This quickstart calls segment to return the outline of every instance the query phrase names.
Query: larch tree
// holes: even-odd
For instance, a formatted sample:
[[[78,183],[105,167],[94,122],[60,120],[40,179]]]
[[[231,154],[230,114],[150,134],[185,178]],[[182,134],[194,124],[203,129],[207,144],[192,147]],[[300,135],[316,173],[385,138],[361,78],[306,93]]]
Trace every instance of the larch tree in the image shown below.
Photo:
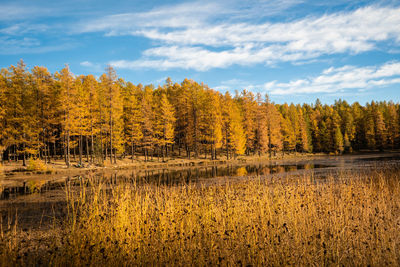
[[[396,144],[399,139],[399,131],[400,133],[399,125],[399,119],[395,104],[393,102],[389,102],[386,107],[384,114],[384,119],[387,131],[387,142],[388,148],[393,149],[396,147]]]
[[[386,140],[387,136],[386,127],[383,116],[381,111],[377,110],[376,110],[374,115],[375,123],[375,139],[376,147],[381,151],[383,151],[386,145]]]
[[[0,73],[0,164],[4,163],[3,162],[3,157],[4,151],[7,147],[5,141],[7,137],[6,132],[6,123],[5,119],[6,115],[6,100],[7,102],[6,93],[7,82],[6,79],[6,73],[5,75],[6,70],[1,68]]]
[[[153,106],[154,106],[153,101],[154,103],[153,96],[153,90],[152,86],[146,86],[142,92],[141,101],[141,114],[143,119],[141,124],[142,134],[141,145],[143,149],[145,161],[149,161],[149,150],[153,148],[155,143],[154,132],[154,124],[155,116]]]
[[[207,90],[207,95],[205,101],[206,104],[204,114],[205,112],[204,119],[205,119],[204,123],[205,127],[204,131],[205,139],[206,144],[210,144],[211,158],[212,160],[217,159],[217,149],[222,148],[222,121],[221,104],[221,100],[220,95],[215,92],[211,90]]]
[[[99,136],[99,130],[97,126],[99,125],[98,104],[98,83],[93,75],[88,75],[83,78],[83,87],[86,89],[87,93],[85,100],[87,116],[86,141],[86,151],[87,161],[89,161],[89,153],[90,155],[90,162],[93,163],[95,155],[95,136]]]
[[[106,114],[105,116],[108,134],[109,154],[110,162],[111,164],[116,163],[116,157],[117,151],[121,151],[122,147],[122,140],[121,136],[122,132],[122,125],[121,121],[122,117],[122,102],[120,93],[121,87],[119,82],[117,82],[117,76],[115,71],[110,65],[106,67],[105,72],[100,78],[103,89],[105,104],[104,111],[105,109]]]
[[[53,93],[54,87],[54,81],[52,76],[48,70],[44,67],[39,67],[37,66],[32,69],[33,93],[32,97],[35,102],[34,109],[37,115],[36,117],[37,128],[35,132],[37,133],[37,142],[40,154],[44,158],[45,162],[50,161],[50,143],[51,139],[54,142],[56,132],[56,128],[57,121],[55,121],[55,114],[57,114],[57,110],[54,105],[53,101],[57,101]]]
[[[272,156],[272,152],[273,150],[275,155],[278,150],[282,149],[282,141],[281,122],[282,118],[275,105],[271,103],[268,95],[266,95],[265,100],[265,115],[266,115],[265,119],[267,135],[267,146],[269,157],[270,159]]]
[[[10,82],[7,87],[6,95],[7,99],[6,103],[9,107],[6,107],[7,115],[6,113],[7,126],[5,130],[8,137],[8,143],[12,146],[14,158],[17,162],[19,157],[22,153],[23,159],[23,165],[26,166],[26,150],[32,134],[34,125],[35,114],[30,114],[32,111],[31,107],[32,105],[29,95],[31,85],[30,78],[30,74],[27,72],[25,63],[21,60],[16,66],[11,66],[8,73]]]
[[[83,140],[84,137],[87,141],[87,137],[90,132],[90,115],[89,111],[88,106],[90,106],[89,101],[89,91],[85,86],[85,76],[78,76],[75,80],[76,95],[74,99],[75,112],[73,115],[73,119],[75,122],[76,126],[75,130],[75,134],[77,137],[79,153],[79,165],[82,166],[83,152],[84,147]]]
[[[243,127],[243,117],[242,119],[240,108],[237,102],[232,99],[231,95],[227,92],[224,96],[222,104],[223,140],[227,159],[229,159],[231,154],[236,158],[236,155],[241,155],[245,153],[246,147],[246,138]]]
[[[174,142],[174,128],[176,119],[175,118],[174,108],[170,103],[165,92],[164,93],[164,89],[159,97],[159,112],[157,116],[158,126],[159,140],[163,162],[165,161],[165,157],[168,152],[168,146]]]
[[[37,66],[28,71],[24,62],[20,61],[17,65],[1,70],[0,77],[0,160],[5,159],[25,162],[26,157],[42,157],[46,163],[59,154],[63,154],[67,167],[71,164],[70,154],[79,155],[77,162],[82,163],[84,151],[88,162],[98,158],[100,164],[109,157],[111,163],[116,163],[117,155],[131,154],[133,161],[138,147],[143,149],[147,161],[155,153],[164,158],[170,148],[172,156],[181,156],[181,148],[185,148],[189,159],[193,151],[196,158],[204,152],[205,158],[210,154],[214,160],[223,147],[227,158],[242,154],[268,153],[270,157],[278,151],[342,153],[350,153],[354,150],[369,149],[394,149],[400,147],[400,107],[398,103],[373,101],[363,106],[356,102],[350,105],[345,101],[339,99],[332,105],[322,105],[318,99],[314,105],[273,104],[267,96],[264,102],[260,96],[244,90],[233,98],[228,94],[223,95],[204,84],[186,79],[179,84],[167,79],[164,85],[155,90],[153,86],[134,85],[118,78],[112,68],[108,67],[98,82],[93,75],[75,77],[67,66],[53,75],[44,67]]]
[[[243,90],[240,95],[237,95],[234,99],[238,102],[241,109],[241,113],[243,118],[247,118],[243,121],[243,125],[246,137],[246,154],[249,155],[251,151],[255,152],[256,140],[256,129],[257,125],[256,124],[257,104],[255,100],[254,94],[245,90]]]
[[[308,131],[309,127],[305,118],[302,108],[298,105],[296,106],[297,112],[298,130],[297,139],[296,137],[297,141],[296,147],[297,145],[297,150],[299,150],[302,152],[310,152],[309,132]]]
[[[127,85],[122,88],[123,103],[123,107],[124,139],[127,147],[129,147],[132,162],[133,162],[136,148],[139,144],[143,136],[142,130],[141,126],[143,121],[142,116],[140,104],[137,93],[137,87],[132,84],[133,83],[128,82]]]
[[[287,151],[294,151],[296,148],[297,141],[296,134],[297,132],[295,128],[296,126],[296,122],[294,122],[294,121],[296,117],[296,110],[293,104],[292,106],[290,114],[289,111],[289,107],[286,103],[284,104],[279,106],[280,113],[282,114],[281,127],[281,131],[283,138],[283,148],[282,152]]]
[[[73,121],[75,111],[74,108],[75,108],[72,104],[74,99],[75,94],[74,81],[74,77],[70,70],[67,64],[60,72],[55,75],[58,80],[61,89],[62,109],[62,130],[64,142],[63,141],[64,147],[64,156],[67,167],[70,167],[70,163],[71,161],[70,156],[71,142],[70,138],[73,131],[76,125],[74,119]]]

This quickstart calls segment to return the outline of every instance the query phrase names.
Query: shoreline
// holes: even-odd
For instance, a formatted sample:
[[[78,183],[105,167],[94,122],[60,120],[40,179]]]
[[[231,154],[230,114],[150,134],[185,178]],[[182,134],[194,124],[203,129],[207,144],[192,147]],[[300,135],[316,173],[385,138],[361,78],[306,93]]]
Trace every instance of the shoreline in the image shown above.
[[[238,165],[265,163],[282,165],[290,163],[297,163],[302,162],[306,163],[313,160],[327,160],[335,162],[339,159],[343,159],[377,157],[382,157],[399,154],[400,150],[393,150],[384,152],[368,151],[358,153],[339,155],[300,153],[285,154],[283,158],[281,155],[271,158],[267,155],[241,156],[234,159],[223,159],[215,160],[200,158],[195,159],[175,158],[169,159],[165,162],[154,160],[150,162],[144,162],[139,159],[132,163],[131,159],[117,160],[117,164],[110,165],[109,162],[105,162],[105,166],[73,167],[78,162],[72,162],[70,168],[66,168],[64,162],[60,160],[47,164],[49,171],[29,171],[19,163],[6,164],[2,166],[3,169],[0,174],[0,189],[13,185],[29,181],[55,181],[65,179],[69,177],[97,173],[112,171],[147,170],[151,171],[156,170],[176,170],[190,168],[198,168],[215,166]]]

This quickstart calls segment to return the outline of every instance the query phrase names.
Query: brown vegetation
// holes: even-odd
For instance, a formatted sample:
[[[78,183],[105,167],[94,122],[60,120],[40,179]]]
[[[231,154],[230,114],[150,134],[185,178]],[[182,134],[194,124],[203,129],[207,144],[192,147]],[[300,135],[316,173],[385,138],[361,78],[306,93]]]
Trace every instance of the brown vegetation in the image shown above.
[[[56,228],[57,235],[27,240],[27,234],[16,226],[2,227],[0,247],[0,262],[6,265],[24,265],[32,263],[59,265],[213,265],[221,264],[236,265],[371,265],[376,266],[400,264],[400,170],[387,169],[383,171],[373,171],[362,174],[352,173],[343,173],[323,179],[290,176],[277,180],[258,177],[233,183],[228,180],[220,180],[214,184],[189,184],[170,186],[159,186],[148,184],[131,184],[112,185],[99,181],[90,180],[88,188],[84,183],[78,191],[66,189],[67,217]],[[40,246],[34,245],[41,240]]]

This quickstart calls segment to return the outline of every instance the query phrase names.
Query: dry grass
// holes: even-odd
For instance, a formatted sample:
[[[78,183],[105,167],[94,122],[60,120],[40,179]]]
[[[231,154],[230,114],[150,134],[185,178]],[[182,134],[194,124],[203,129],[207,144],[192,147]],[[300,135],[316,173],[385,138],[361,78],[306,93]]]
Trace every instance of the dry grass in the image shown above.
[[[68,216],[59,229],[59,235],[47,239],[47,247],[34,253],[23,253],[21,242],[23,232],[12,226],[7,230],[2,230],[0,246],[0,261],[5,265],[22,265],[40,263],[55,265],[198,265],[309,265],[400,265],[400,170],[364,174],[344,174],[321,181],[307,178],[290,178],[273,181],[257,178],[235,183],[227,182],[223,185],[189,185],[165,186],[128,184],[113,186],[92,181],[89,187],[82,185],[79,191],[67,190]]]

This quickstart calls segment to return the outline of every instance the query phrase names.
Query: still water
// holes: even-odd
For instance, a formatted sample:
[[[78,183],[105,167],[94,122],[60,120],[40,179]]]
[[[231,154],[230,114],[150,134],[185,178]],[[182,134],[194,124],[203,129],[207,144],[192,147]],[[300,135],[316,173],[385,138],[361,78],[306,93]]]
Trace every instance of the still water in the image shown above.
[[[256,176],[273,174],[290,172],[298,170],[307,170],[325,168],[330,166],[326,165],[313,163],[283,164],[257,163],[259,164],[235,165],[230,165],[183,168],[175,169],[137,170],[126,170],[102,172],[91,174],[93,178],[115,184],[127,182],[152,183],[163,185],[170,185],[184,183],[195,183],[205,179],[223,177]],[[43,193],[51,190],[55,190],[63,188],[66,182],[76,185],[80,184],[87,177],[83,176],[70,176],[61,181],[33,179],[33,180],[22,181],[12,186],[6,187],[1,190],[0,199],[6,199],[33,193]]]
[[[171,185],[185,183],[196,183],[202,181],[220,177],[230,177],[259,176],[272,175],[292,172],[300,173],[304,173],[308,170],[324,172],[334,169],[338,170],[362,168],[384,163],[386,164],[391,163],[400,166],[400,155],[397,153],[393,155],[367,155],[332,157],[325,157],[306,160],[301,160],[297,162],[289,161],[276,162],[272,163],[269,161],[258,163],[235,165],[205,166],[173,169],[139,170],[119,170],[95,173],[90,175],[92,178],[114,184],[128,182],[151,183],[162,185]],[[23,195],[35,193],[43,193],[64,188],[67,182],[73,185],[78,185],[87,179],[87,176],[77,175],[75,176],[65,177],[61,180],[49,179],[20,180],[11,186],[0,188],[0,200],[14,198]]]

